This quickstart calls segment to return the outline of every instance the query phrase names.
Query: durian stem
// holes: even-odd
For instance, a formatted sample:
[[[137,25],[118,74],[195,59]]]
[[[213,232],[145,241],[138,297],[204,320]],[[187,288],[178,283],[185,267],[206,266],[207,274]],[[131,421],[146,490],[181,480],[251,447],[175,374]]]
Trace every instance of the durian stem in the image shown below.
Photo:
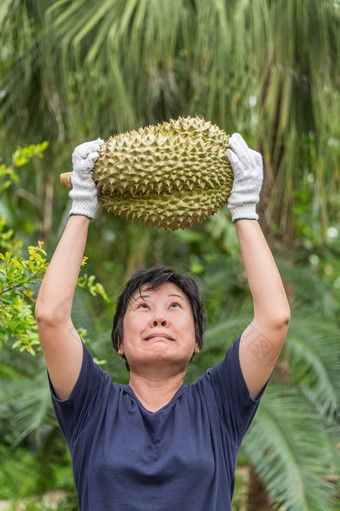
[[[71,172],[68,172],[60,174],[60,184],[66,188],[70,188],[72,187],[71,178]]]

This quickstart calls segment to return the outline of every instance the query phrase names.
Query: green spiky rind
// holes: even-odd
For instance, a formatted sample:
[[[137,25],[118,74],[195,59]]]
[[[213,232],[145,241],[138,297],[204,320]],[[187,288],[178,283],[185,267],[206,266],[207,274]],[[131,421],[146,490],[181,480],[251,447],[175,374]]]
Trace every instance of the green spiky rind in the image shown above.
[[[150,225],[175,229],[181,227],[187,227],[202,221],[225,205],[230,194],[233,178],[231,166],[226,156],[229,136],[217,126],[200,118],[181,118],[135,130],[109,138],[99,153],[99,157],[93,171],[93,176],[101,195],[103,207],[113,213],[132,220],[138,220]],[[168,211],[164,211],[168,206],[169,196],[177,197],[179,193],[189,198],[171,209],[172,220]],[[210,197],[208,206],[201,200],[203,193]]]
[[[207,217],[213,214],[226,204],[229,196],[229,192],[225,190],[215,189],[212,194],[210,189],[207,189],[188,193],[183,191],[165,195],[162,195],[160,205],[160,198],[156,196],[152,196],[126,197],[118,195],[113,198],[103,196],[101,200],[104,208],[109,212],[118,215],[127,220],[137,222],[141,222],[154,227],[175,230],[181,228],[188,228],[197,223],[203,222]]]

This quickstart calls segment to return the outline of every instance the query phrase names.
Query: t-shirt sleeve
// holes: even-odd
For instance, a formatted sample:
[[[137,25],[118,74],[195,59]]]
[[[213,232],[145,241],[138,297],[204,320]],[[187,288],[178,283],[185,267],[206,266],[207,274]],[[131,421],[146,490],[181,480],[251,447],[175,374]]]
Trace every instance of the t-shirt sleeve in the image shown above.
[[[209,370],[206,375],[211,384],[217,406],[218,412],[223,422],[228,426],[240,443],[247,430],[254,416],[266,386],[265,385],[257,399],[253,400],[249,393],[248,388],[244,379],[240,364],[239,355],[239,351],[240,337],[238,337],[228,350],[224,358],[213,368]]]
[[[70,396],[65,400],[61,400],[56,397],[50,378],[49,383],[54,410],[61,429],[69,445],[73,442],[89,419],[97,397],[100,390],[110,377],[94,362],[90,353],[83,343],[83,360],[79,376]]]

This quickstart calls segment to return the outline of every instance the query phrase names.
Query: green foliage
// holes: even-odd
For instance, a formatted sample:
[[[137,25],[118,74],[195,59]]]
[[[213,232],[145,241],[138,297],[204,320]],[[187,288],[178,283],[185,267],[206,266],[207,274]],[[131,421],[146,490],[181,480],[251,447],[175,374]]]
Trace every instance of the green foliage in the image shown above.
[[[340,59],[339,1],[323,0],[238,2],[106,0],[49,1],[5,0],[0,8],[0,141],[7,150],[27,144],[26,137],[51,140],[46,168],[40,163],[38,147],[20,151],[13,159],[18,165],[0,166],[1,216],[4,210],[10,221],[0,218],[0,253],[11,253],[8,266],[14,287],[1,295],[5,307],[12,306],[10,296],[27,304],[27,310],[34,308],[34,280],[27,282],[36,267],[26,246],[35,247],[43,265],[44,255],[40,250],[53,248],[67,214],[64,191],[54,187],[55,173],[68,164],[70,149],[86,137],[104,136],[180,115],[202,115],[229,131],[241,131],[253,147],[262,147],[266,173],[260,208],[261,220],[275,236],[274,250],[280,255],[282,274],[290,292],[293,317],[286,346],[244,445],[244,457],[254,462],[277,508],[281,502],[288,509],[340,509],[333,499],[336,489],[325,482],[323,476],[340,474],[339,449],[339,326],[340,308],[339,197],[340,97],[338,83]],[[234,229],[223,211],[203,224],[185,232],[164,232],[126,223],[111,216],[99,215],[88,237],[89,271],[81,276],[77,285],[90,293],[77,293],[73,310],[79,325],[85,327],[91,339],[91,350],[117,382],[128,380],[123,361],[111,351],[110,333],[113,312],[108,305],[106,294],[92,275],[104,277],[109,296],[116,296],[129,274],[137,267],[163,263],[194,274],[200,284],[209,318],[204,350],[189,366],[187,381],[193,381],[224,355],[226,348],[251,318],[252,311]],[[25,458],[22,446],[31,454],[56,427],[37,373],[44,371],[40,356],[30,357],[5,343],[2,351],[0,396],[1,438],[6,444],[17,443],[18,463],[21,453],[27,477],[41,478]],[[60,466],[64,463],[64,450],[52,453],[52,441],[36,460],[47,474],[51,458]],[[15,169],[34,154],[34,165],[18,179]],[[17,344],[16,328],[4,334]],[[48,505],[32,503],[30,509],[48,509]],[[44,487],[30,482],[32,493]],[[20,302],[10,315],[20,314]],[[29,320],[22,307],[22,324]],[[16,193],[5,199],[12,186]],[[9,456],[3,453],[4,461],[10,463]],[[1,258],[0,271],[6,271]]]
[[[66,496],[64,492],[62,494],[54,493],[47,494],[44,498],[36,498],[38,497],[17,501],[19,500],[14,500],[6,510],[7,511],[16,511],[20,508],[20,511],[77,511],[78,509],[77,497],[75,493],[67,493]]]
[[[9,343],[5,343],[1,352],[0,371],[0,434],[2,450],[0,458],[0,498],[26,498],[33,494],[38,495],[42,494],[49,490],[52,484],[54,490],[64,490],[72,488],[72,475],[70,457],[55,417],[50,396],[45,365],[42,356],[30,357],[25,351],[13,350]],[[16,464],[20,466],[14,478],[13,474]],[[25,458],[20,465],[21,455]]]
[[[39,240],[37,246],[28,246],[27,255],[23,254],[21,243],[15,236],[13,230],[7,228],[5,219],[1,217],[0,222],[0,347],[10,339],[14,348],[18,348],[22,351],[28,351],[31,355],[35,355],[37,345],[39,345],[38,332],[34,314],[35,298],[35,287],[42,279],[48,267],[47,255],[43,247],[44,243]],[[13,183],[19,179],[16,169],[25,165],[34,157],[41,158],[48,145],[46,141],[44,143],[17,149],[13,154],[11,166],[0,165],[0,193],[8,189]],[[78,282],[79,287],[87,290],[94,296],[99,295],[109,303],[109,299],[102,284],[96,281],[96,276],[86,274],[79,277]],[[84,258],[82,266],[86,265],[86,258]]]
[[[1,469],[0,472],[0,499],[10,499],[16,497],[20,498],[29,496],[37,491],[36,484],[36,479],[33,474],[37,475],[39,468],[35,456],[26,449],[21,447],[14,450],[6,448],[3,444],[0,448]],[[20,493],[18,496],[18,490]]]
[[[340,97],[337,79],[340,65],[340,22],[338,2],[331,0],[270,1],[266,0],[235,2],[197,0],[193,2],[178,0],[170,2],[123,0],[92,1],[41,1],[33,6],[26,0],[8,0],[2,16],[0,79],[3,83],[0,101],[0,117],[11,136],[26,137],[28,133],[68,143],[85,136],[109,135],[186,114],[199,114],[216,123],[228,132],[241,131],[257,147],[262,146],[267,172],[265,209],[268,223],[284,231],[288,224],[293,224],[291,212],[295,204],[295,190],[303,188],[306,158],[314,176],[315,184],[313,190],[314,220],[337,210],[327,195],[326,188],[340,189],[336,175],[339,164],[340,113]],[[59,156],[60,144],[54,151],[54,159]]]
[[[0,191],[3,192],[8,188],[10,187],[13,181],[17,181],[18,180],[18,176],[17,175],[12,167],[7,167],[6,165],[2,164],[0,166]]]
[[[10,338],[14,339],[13,346],[29,352],[33,355],[35,354],[34,346],[39,344],[36,324],[34,316],[34,292],[33,287],[45,273],[47,267],[46,254],[43,248],[43,243],[39,242],[37,246],[28,246],[28,256],[24,256],[21,252],[21,243],[15,236],[13,230],[7,229],[5,219],[1,217],[0,224],[0,338],[0,346]],[[0,167],[0,193],[4,193],[13,183],[19,179],[16,169],[26,164],[34,157],[43,158],[43,152],[48,146],[47,142],[23,148],[19,148],[14,152],[11,165],[6,167],[3,163]]]
[[[316,416],[314,407],[310,405],[301,392],[291,389],[284,390],[280,387],[271,384],[267,389],[253,425],[244,444],[243,450],[253,462],[265,483],[270,496],[277,505],[283,505],[292,511],[308,511],[312,509],[331,509],[335,501],[334,494],[334,487],[322,477],[328,474],[333,454],[325,430],[326,420],[322,421]]]
[[[42,462],[36,454],[25,447],[18,447],[15,449],[11,449],[5,446],[0,446],[0,500],[8,499],[14,501],[10,509],[17,510],[19,507],[18,500],[21,500],[20,509],[55,509],[55,507],[44,506],[41,500],[37,498],[32,502],[27,501],[27,507],[23,507],[24,500],[34,495],[40,495],[50,488],[52,483],[55,493],[62,490],[63,493],[59,510],[69,511],[77,509],[77,500],[72,482],[72,470],[69,463],[64,466],[59,463],[53,463],[51,469],[48,470],[49,481],[44,487],[40,487]],[[67,502],[70,507],[65,507]],[[59,456],[59,460],[63,459]]]
[[[9,188],[13,182],[18,180],[19,178],[17,174],[16,169],[25,165],[29,162],[35,157],[39,158],[43,158],[43,154],[48,146],[48,142],[44,142],[39,144],[32,144],[26,147],[17,147],[15,151],[12,156],[12,161],[10,165],[2,164],[0,166],[0,192],[3,192]]]
[[[0,246],[1,252],[5,252],[10,251],[15,254],[19,254],[21,247],[22,243],[14,235],[14,231],[7,228],[5,219],[0,217]]]
[[[89,275],[85,273],[78,278],[77,285],[80,288],[86,289],[90,292],[92,296],[96,296],[98,295],[102,297],[107,303],[110,303],[110,300],[102,284],[98,282],[96,282],[96,276],[94,275]]]
[[[35,355],[34,346],[39,345],[38,333],[34,313],[34,284],[40,282],[46,271],[48,264],[42,241],[36,246],[28,247],[28,257],[15,256],[10,252],[0,253],[0,340],[0,346],[9,339],[16,339],[12,346],[21,350],[27,350],[30,354]],[[96,281],[96,276],[84,274],[78,278],[78,287],[86,289],[94,296],[98,295],[108,302],[110,301],[102,284]]]
[[[18,347],[22,350],[26,350],[33,355],[35,354],[34,346],[39,344],[37,328],[34,313],[34,291],[32,286],[42,278],[47,268],[46,254],[42,247],[42,242],[36,247],[28,247],[29,258],[14,256],[10,251],[4,254],[0,253],[0,339],[1,337],[0,346],[10,338],[17,340],[12,344],[14,348]]]
[[[19,147],[16,150],[13,155],[13,161],[12,166],[16,167],[20,167],[26,164],[31,161],[34,157],[43,158],[43,154],[48,146],[48,142],[46,141],[40,144],[32,144],[28,146],[23,148]]]

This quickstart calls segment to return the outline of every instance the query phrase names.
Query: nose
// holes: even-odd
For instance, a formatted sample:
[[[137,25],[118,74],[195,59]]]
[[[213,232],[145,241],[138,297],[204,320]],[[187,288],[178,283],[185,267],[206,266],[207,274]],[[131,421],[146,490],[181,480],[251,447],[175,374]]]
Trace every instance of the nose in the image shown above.
[[[165,316],[162,312],[157,312],[154,316],[152,323],[154,327],[160,326],[165,327],[167,326],[168,322]]]
[[[164,327],[168,325],[167,324],[166,320],[159,321],[155,320],[154,319],[153,324],[154,327],[159,326],[159,325]]]

